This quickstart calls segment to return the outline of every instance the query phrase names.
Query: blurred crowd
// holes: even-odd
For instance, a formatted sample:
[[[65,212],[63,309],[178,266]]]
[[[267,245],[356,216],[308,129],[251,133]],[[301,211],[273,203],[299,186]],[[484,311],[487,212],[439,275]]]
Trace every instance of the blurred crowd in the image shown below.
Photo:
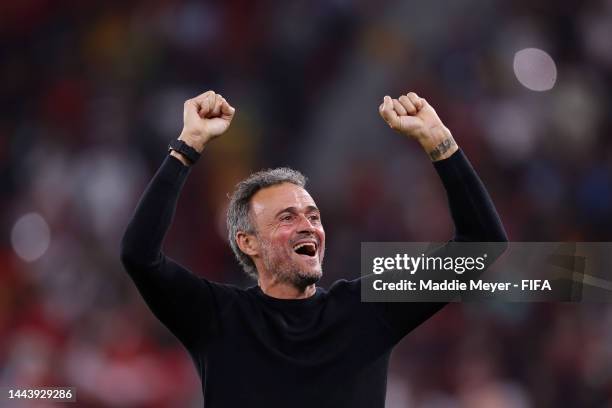
[[[257,169],[288,165],[310,176],[309,189],[322,211],[328,242],[323,287],[337,279],[358,277],[361,241],[442,241],[453,235],[442,187],[426,155],[416,145],[388,129],[376,111],[384,96],[416,91],[434,106],[487,185],[512,241],[608,241],[612,225],[612,1],[494,0],[427,1],[319,0],[258,1],[116,0],[101,2],[24,0],[0,5],[0,225],[0,387],[76,386],[78,407],[201,407],[201,389],[194,367],[181,345],[149,312],[118,261],[119,240],[142,191],[166,155],[167,143],[181,132],[183,101],[211,88],[223,95],[238,111],[229,132],[207,148],[186,184],[164,251],[202,277],[247,286],[255,284],[241,272],[226,241],[224,221],[227,198],[235,183]],[[612,407],[612,306],[605,304],[513,304],[452,304],[407,337],[393,353],[388,383],[388,407]],[[517,51],[532,47],[543,50],[554,59],[556,80],[551,90],[536,93],[519,83],[512,61]]]

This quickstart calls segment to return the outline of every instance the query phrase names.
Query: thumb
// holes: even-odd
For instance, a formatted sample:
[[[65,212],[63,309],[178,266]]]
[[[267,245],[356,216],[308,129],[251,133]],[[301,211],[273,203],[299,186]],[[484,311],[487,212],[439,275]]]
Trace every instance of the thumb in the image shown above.
[[[195,100],[191,99],[190,99],[185,102],[184,107],[184,122],[192,121],[195,120],[199,119],[199,107]]]
[[[379,108],[379,112],[382,117],[388,124],[392,129],[398,130],[400,123],[400,119],[397,113],[394,109],[392,100],[389,96],[385,96],[383,102]]]
[[[221,112],[224,119],[229,119],[230,121],[233,117],[235,113],[235,108],[230,105],[229,104],[225,99],[226,98],[222,98]]]

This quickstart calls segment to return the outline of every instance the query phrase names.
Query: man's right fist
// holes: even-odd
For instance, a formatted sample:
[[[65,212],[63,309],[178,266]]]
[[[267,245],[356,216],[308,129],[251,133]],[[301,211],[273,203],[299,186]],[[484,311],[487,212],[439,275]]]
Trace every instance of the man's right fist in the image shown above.
[[[208,142],[224,133],[228,128],[235,114],[235,108],[231,107],[223,97],[213,91],[208,91],[184,102],[184,126],[179,138],[194,149],[201,153],[205,146]]]

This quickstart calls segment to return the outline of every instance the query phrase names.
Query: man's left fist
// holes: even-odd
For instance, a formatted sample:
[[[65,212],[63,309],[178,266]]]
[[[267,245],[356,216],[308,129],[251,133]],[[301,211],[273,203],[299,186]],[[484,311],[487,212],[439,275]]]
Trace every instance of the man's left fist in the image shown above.
[[[391,128],[418,141],[434,161],[448,157],[457,150],[457,146],[452,137],[451,133],[444,125],[433,108],[425,99],[420,98],[414,91],[395,99],[385,95],[383,102],[379,107],[379,112],[382,117]]]

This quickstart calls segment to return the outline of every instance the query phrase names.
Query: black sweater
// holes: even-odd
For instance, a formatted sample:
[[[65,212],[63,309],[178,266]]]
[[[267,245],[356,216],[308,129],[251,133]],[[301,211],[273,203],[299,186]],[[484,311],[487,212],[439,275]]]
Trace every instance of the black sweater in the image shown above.
[[[391,349],[404,336],[439,310],[444,303],[361,303],[360,298],[360,280],[335,282],[328,290],[319,287],[313,297],[297,300],[283,300],[269,297],[256,286],[245,289],[209,281],[195,275],[162,253],[162,244],[173,217],[179,195],[190,170],[173,157],[168,156],[146,189],[128,226],[121,244],[122,263],[155,316],[180,340],[189,352],[201,378],[206,408],[281,407],[369,407],[384,407],[385,402],[387,369]],[[451,213],[456,229],[454,241],[506,241],[503,227],[486,190],[463,153],[459,150],[449,158],[433,163],[447,193]]]

